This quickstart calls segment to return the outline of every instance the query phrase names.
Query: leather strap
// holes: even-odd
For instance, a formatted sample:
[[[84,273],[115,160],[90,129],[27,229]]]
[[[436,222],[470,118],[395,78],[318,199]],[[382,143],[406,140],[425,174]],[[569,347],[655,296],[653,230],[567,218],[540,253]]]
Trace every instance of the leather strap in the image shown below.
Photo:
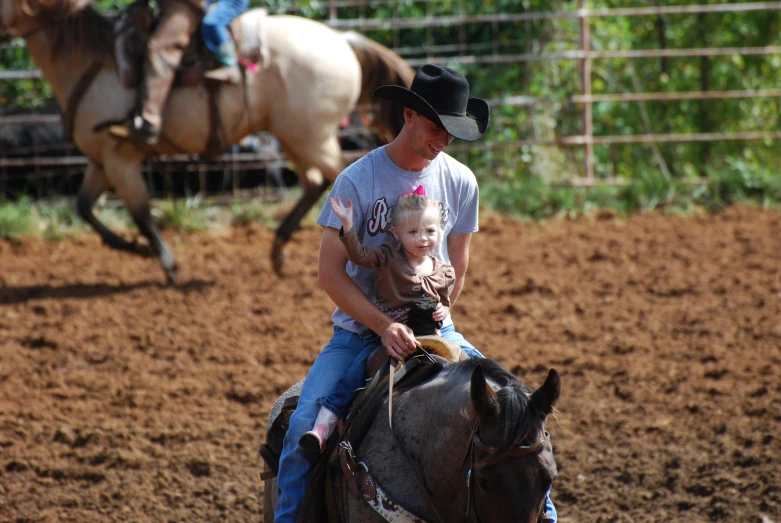
[[[424,519],[404,508],[391,497],[371,475],[365,463],[361,461],[356,461],[355,455],[349,442],[343,441],[340,445],[340,465],[354,498],[358,500],[363,499],[379,515],[386,521],[390,523],[428,523]]]
[[[66,108],[62,116],[63,127],[67,138],[72,140],[75,121],[75,114],[82,98],[99,72],[103,69],[103,63],[99,60],[94,60],[81,76],[68,98]]]
[[[377,495],[375,499],[367,504],[386,521],[392,523],[427,523],[425,520],[414,514],[398,504],[386,493],[378,483],[377,488]]]
[[[355,499],[362,499],[366,501],[370,501],[376,498],[377,494],[376,483],[369,473],[368,468],[364,462],[360,461],[356,461],[352,447],[348,441],[342,441],[339,447],[340,464],[344,475],[349,486],[352,494]]]

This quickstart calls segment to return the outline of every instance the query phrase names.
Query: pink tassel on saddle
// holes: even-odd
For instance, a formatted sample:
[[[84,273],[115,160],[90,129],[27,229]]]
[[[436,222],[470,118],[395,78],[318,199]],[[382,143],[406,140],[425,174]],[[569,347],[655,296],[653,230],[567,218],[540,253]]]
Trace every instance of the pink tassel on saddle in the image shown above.
[[[423,186],[419,185],[414,191],[402,194],[401,197],[412,195],[416,195],[427,196],[426,192]]]

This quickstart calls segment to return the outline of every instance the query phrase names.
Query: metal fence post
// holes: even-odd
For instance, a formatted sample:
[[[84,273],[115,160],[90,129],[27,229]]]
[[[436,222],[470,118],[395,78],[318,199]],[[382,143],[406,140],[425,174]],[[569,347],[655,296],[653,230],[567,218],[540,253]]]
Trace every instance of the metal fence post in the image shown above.
[[[589,53],[590,51],[590,26],[588,14],[588,0],[580,0],[580,7],[579,11],[580,21],[580,40],[583,56],[581,70],[584,98],[583,118],[584,116],[584,132],[586,180],[590,186],[593,182],[594,173],[593,136],[592,105],[591,98],[591,61]]]

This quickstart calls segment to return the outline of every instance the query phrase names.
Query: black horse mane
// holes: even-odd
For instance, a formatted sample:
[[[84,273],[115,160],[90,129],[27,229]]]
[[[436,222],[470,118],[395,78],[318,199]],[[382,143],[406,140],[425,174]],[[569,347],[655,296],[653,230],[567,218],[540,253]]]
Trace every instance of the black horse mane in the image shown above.
[[[482,367],[486,380],[499,387],[496,393],[500,404],[498,420],[502,433],[501,441],[497,443],[492,442],[496,447],[496,451],[489,459],[484,461],[484,465],[500,460],[506,452],[520,444],[529,434],[536,433],[541,430],[545,416],[537,410],[530,400],[532,391],[497,361],[489,359],[472,358],[458,363],[434,363],[423,365],[405,378],[393,394],[401,394],[406,390],[436,378],[444,371],[449,373],[448,379],[469,382],[473,371],[478,365]],[[470,424],[475,421],[476,414],[470,418]]]

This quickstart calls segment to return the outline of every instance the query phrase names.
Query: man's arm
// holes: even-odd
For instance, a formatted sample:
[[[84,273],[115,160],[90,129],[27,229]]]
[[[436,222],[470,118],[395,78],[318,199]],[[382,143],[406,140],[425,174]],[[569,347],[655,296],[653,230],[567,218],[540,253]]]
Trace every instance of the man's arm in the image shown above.
[[[465,234],[448,235],[448,253],[450,260],[455,272],[455,283],[450,296],[451,308],[460,294],[464,284],[464,280],[467,270],[469,262],[469,251],[472,233]]]
[[[331,227],[325,227],[322,236],[318,264],[318,280],[321,286],[338,307],[351,317],[364,325],[371,330],[381,335],[382,342],[391,356],[399,359],[414,352],[416,348],[415,338],[411,330],[406,325],[395,323],[372,303],[346,273],[347,254],[339,238],[339,231]]]

